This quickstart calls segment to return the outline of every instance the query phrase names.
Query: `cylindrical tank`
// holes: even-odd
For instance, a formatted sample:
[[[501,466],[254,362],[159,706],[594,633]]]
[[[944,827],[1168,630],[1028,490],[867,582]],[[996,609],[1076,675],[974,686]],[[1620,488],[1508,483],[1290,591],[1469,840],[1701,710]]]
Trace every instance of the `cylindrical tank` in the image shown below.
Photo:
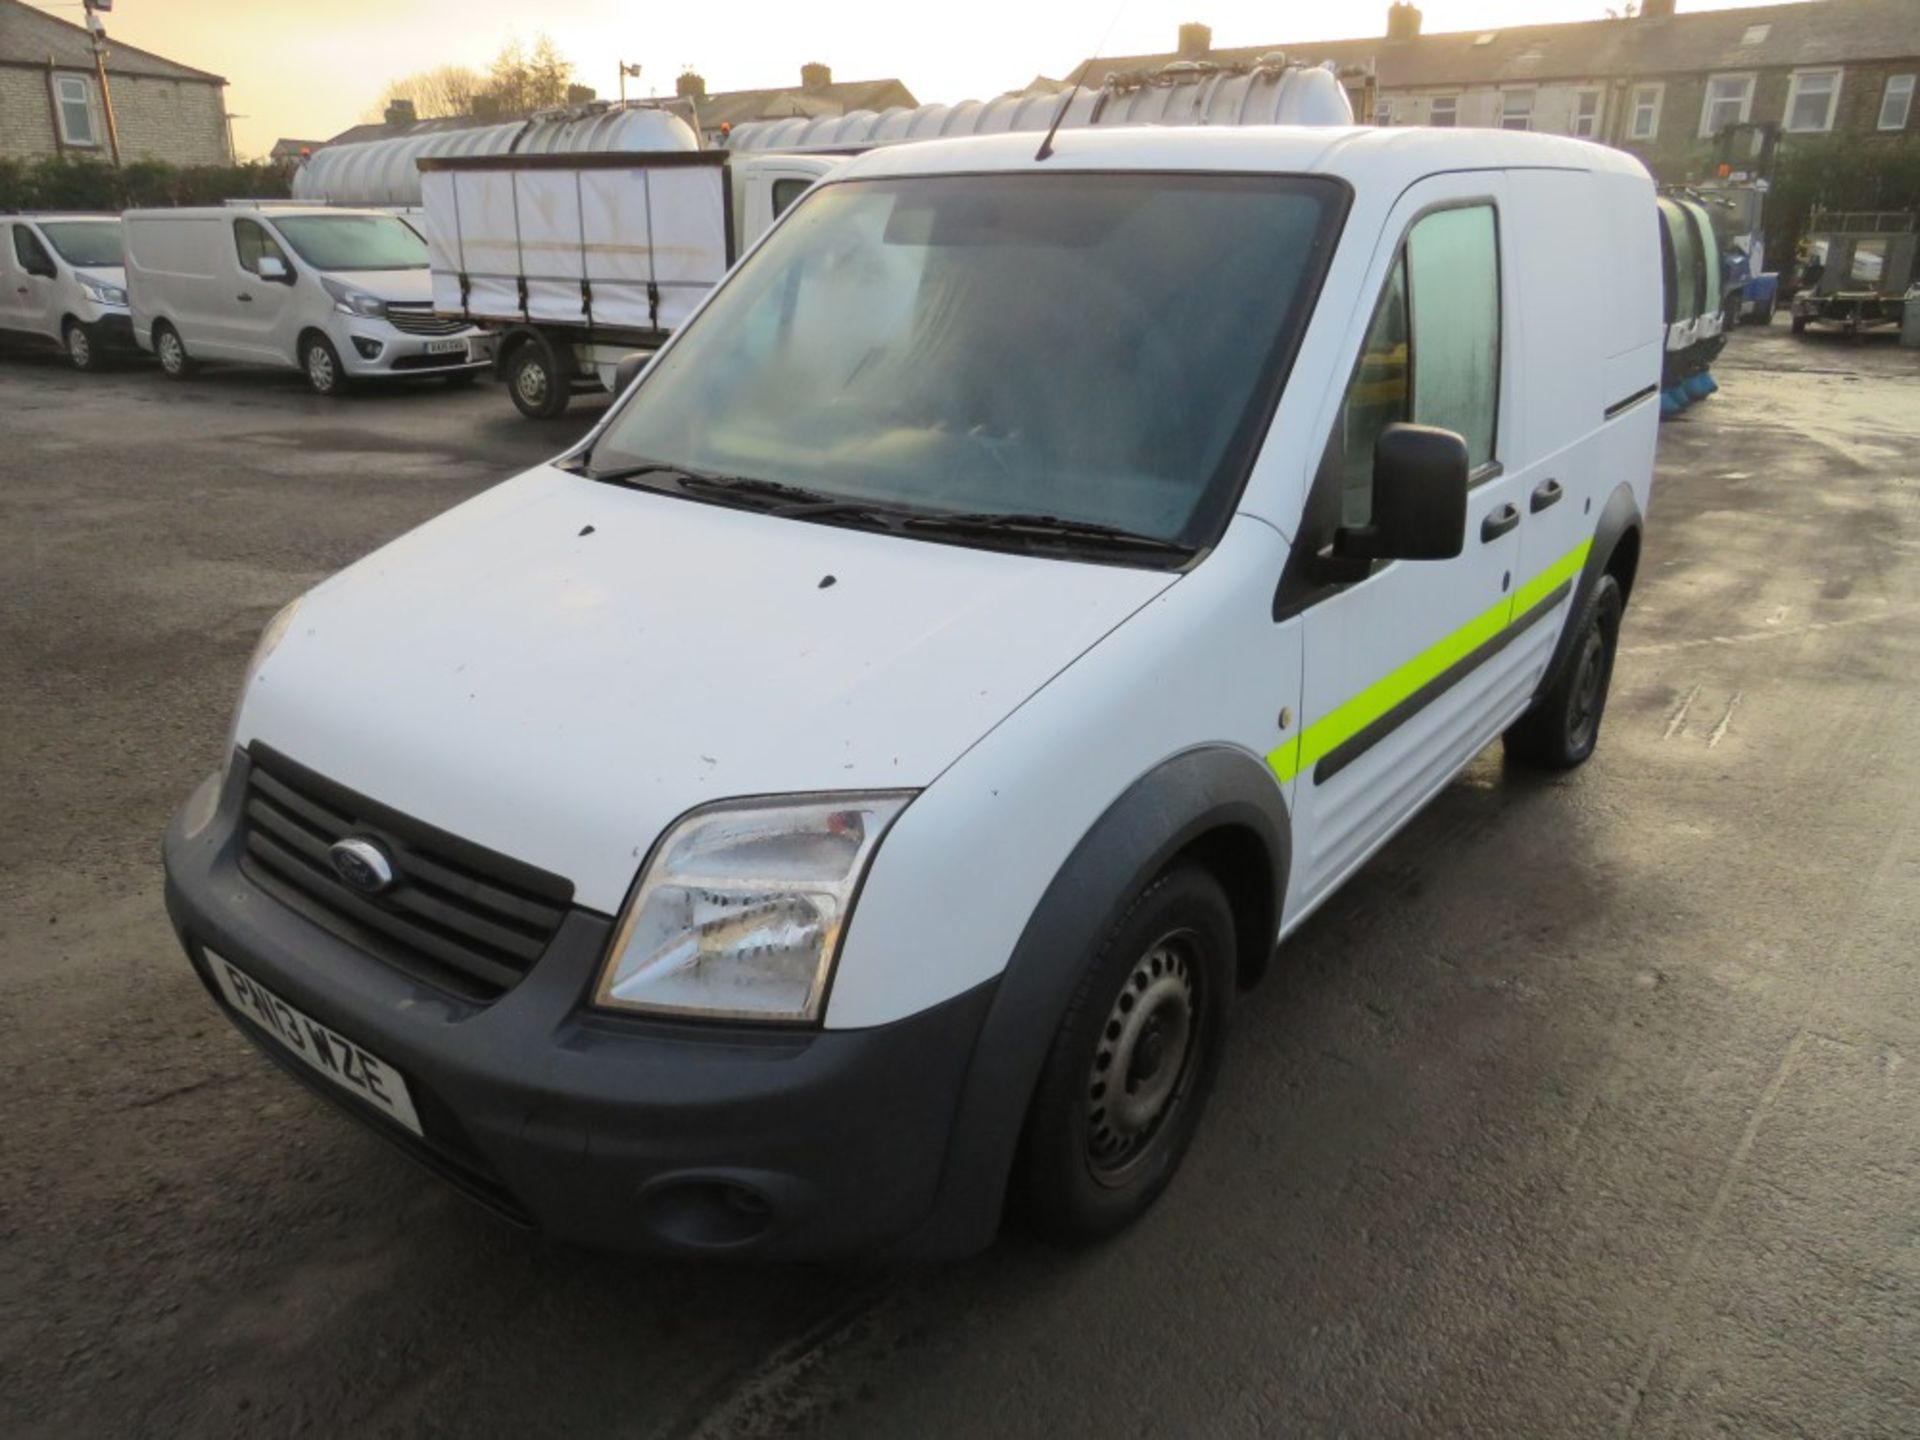
[[[605,151],[687,151],[700,149],[698,137],[679,117],[659,108],[602,104],[503,123],[454,128],[423,121],[412,133],[381,140],[325,147],[311,156],[292,178],[294,199],[338,205],[417,206],[422,202],[417,159],[428,156]]]
[[[1292,64],[1276,53],[1248,66],[1218,66],[1202,62],[1179,62],[1157,71],[1111,76],[1100,90],[1081,90],[1071,98],[1061,129],[1134,125],[1245,125],[1268,124],[1353,125],[1354,115],[1344,87],[1331,69]],[[1005,95],[989,101],[853,112],[839,116],[751,121],[735,127],[725,143],[735,151],[773,151],[857,149],[912,140],[1046,130],[1060,106],[1060,95]]]

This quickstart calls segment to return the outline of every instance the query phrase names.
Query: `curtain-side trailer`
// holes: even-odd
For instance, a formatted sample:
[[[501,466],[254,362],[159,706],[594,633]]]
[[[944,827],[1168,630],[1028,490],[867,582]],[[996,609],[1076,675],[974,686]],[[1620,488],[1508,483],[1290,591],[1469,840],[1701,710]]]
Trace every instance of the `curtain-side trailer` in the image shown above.
[[[840,162],[838,157],[818,155],[731,156],[718,150],[421,157],[419,168],[437,311],[482,325],[495,335],[495,366],[517,408],[532,419],[559,416],[577,391],[611,389],[621,359],[657,348],[695,308],[747,246],[813,181]]]

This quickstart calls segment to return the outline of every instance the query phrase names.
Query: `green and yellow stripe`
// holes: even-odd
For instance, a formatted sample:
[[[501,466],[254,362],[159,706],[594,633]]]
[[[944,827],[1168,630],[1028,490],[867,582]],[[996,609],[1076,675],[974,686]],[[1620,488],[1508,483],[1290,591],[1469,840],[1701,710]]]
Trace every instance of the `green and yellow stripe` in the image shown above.
[[[1589,538],[1484,612],[1303,729],[1299,735],[1270,752],[1266,760],[1280,783],[1287,783],[1424,688],[1492,642],[1565,583],[1580,573],[1592,545]]]

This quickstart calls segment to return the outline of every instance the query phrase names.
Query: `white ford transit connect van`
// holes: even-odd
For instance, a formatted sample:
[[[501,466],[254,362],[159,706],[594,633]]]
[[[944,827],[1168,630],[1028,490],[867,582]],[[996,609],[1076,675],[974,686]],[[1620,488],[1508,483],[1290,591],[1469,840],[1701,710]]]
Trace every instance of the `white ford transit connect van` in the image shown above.
[[[383,212],[291,206],[231,206],[126,211],[127,270],[134,334],[140,346],[156,354],[167,375],[182,379],[202,359],[297,368],[319,395],[338,395],[355,377],[440,375],[467,381],[485,370],[490,361],[489,341],[470,323],[434,314],[426,241],[403,219]]]
[[[122,263],[120,220],[101,215],[19,214],[0,218],[6,241],[0,248],[0,330],[9,336],[45,342],[62,348],[76,369],[94,370],[112,353],[135,354]]]
[[[1136,1217],[1168,1183],[1199,1121],[1236,1001],[1287,935],[1481,748],[1503,735],[1514,758],[1570,768],[1593,751],[1648,504],[1663,334],[1653,184],[1632,158],[1587,143],[1499,131],[1192,129],[1062,132],[1045,160],[1018,134],[872,151],[818,185],[746,256],[580,447],[449,512],[322,583],[271,622],[247,673],[227,764],[186,803],[166,838],[169,907],[190,960],[232,1021],[282,1066],[494,1210],[598,1246],[758,1255],[959,1254],[989,1241],[1011,1196],[1050,1234],[1095,1237]]]

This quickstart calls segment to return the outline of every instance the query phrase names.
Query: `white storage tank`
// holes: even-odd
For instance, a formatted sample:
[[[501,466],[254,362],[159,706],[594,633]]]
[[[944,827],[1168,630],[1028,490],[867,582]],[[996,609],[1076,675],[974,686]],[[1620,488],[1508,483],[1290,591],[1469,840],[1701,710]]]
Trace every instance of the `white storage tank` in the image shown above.
[[[611,151],[689,151],[701,149],[697,134],[679,117],[655,106],[602,103],[565,110],[545,112],[524,120],[457,128],[422,121],[412,133],[379,140],[325,147],[312,155],[293,177],[292,192],[294,199],[319,204],[412,207],[421,205],[420,176],[415,162],[424,156]]]
[[[1295,64],[1277,52],[1249,65],[1218,65],[1207,62],[1179,62],[1155,71],[1113,75],[1099,90],[1083,89],[1074,95],[1060,128],[1136,125],[1250,125],[1273,124],[1352,125],[1355,117],[1344,87],[1330,68]],[[753,121],[735,127],[725,143],[737,151],[844,150],[909,141],[1015,132],[1045,132],[1062,103],[1062,95],[1005,95],[989,101],[853,112],[839,116]]]

